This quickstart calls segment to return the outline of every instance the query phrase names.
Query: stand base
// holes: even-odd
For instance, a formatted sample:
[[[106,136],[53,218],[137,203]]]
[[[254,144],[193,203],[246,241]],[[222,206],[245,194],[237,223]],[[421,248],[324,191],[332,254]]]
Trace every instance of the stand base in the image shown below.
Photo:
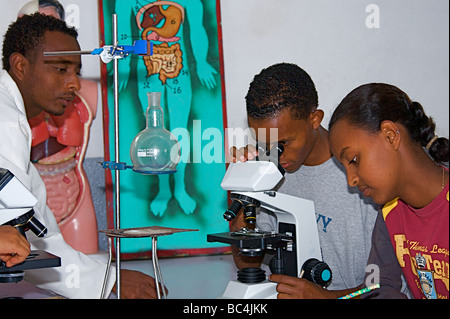
[[[230,281],[223,295],[220,299],[276,299],[278,294],[276,290],[277,284],[266,280],[260,283],[251,283],[253,284],[244,283],[234,280],[235,281]]]

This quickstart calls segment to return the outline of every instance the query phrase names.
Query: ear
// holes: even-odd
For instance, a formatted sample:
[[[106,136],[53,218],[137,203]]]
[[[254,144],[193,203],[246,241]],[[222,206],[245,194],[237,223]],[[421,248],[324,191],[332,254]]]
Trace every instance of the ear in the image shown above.
[[[22,54],[16,52],[12,54],[11,55],[9,59],[9,60],[11,68],[10,69],[10,73],[13,77],[14,78],[20,81],[24,79],[29,62],[28,61]]]
[[[312,124],[313,129],[317,130],[320,126],[324,116],[324,111],[319,109],[314,111],[310,114],[310,120]]]
[[[394,122],[386,120],[382,122],[380,126],[381,130],[382,137],[386,140],[387,143],[392,146],[395,151],[399,148],[401,140],[401,136],[399,126]]]

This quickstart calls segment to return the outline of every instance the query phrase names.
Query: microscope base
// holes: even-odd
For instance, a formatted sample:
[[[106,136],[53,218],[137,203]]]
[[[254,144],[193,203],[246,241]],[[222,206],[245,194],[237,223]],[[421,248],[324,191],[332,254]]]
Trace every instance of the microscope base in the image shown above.
[[[230,281],[221,299],[277,299],[276,283],[271,282],[267,280],[260,283],[244,283],[234,280]]]

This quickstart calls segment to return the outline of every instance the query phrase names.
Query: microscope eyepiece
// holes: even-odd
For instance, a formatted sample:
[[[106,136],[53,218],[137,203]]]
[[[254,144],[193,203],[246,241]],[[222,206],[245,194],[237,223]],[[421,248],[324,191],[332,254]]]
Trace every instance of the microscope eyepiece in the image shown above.
[[[267,150],[266,152],[266,156],[270,158],[270,157],[275,158],[279,160],[279,159],[281,155],[284,151],[284,147],[282,144],[278,143],[277,144],[277,145],[272,148]],[[271,153],[274,152],[274,154]]]
[[[283,145],[278,143],[277,145],[278,157],[279,158],[284,151],[284,147]]]
[[[262,143],[258,142],[256,146],[256,147],[258,151],[258,155],[256,158],[257,161],[267,161],[275,163],[277,165],[278,169],[281,173],[282,175],[286,174],[284,169],[281,165],[279,161],[281,156],[284,151],[284,147],[282,144],[278,143],[274,146],[270,147],[264,143]]]
[[[258,151],[258,155],[257,160],[260,161],[266,161],[277,162],[284,151],[284,147],[282,144],[278,143],[274,146],[270,147],[264,143],[258,142],[256,146],[256,147]]]

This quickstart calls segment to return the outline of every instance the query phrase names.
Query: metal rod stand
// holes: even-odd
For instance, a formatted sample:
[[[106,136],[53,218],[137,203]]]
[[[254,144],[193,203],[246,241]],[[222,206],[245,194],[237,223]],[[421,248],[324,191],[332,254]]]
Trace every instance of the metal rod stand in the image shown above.
[[[157,295],[158,299],[163,299],[167,299],[164,282],[160,268],[157,253],[157,237],[155,236],[156,237],[152,237],[152,259],[154,274],[155,283],[156,287]],[[162,292],[162,298],[161,297],[161,290]]]
[[[114,100],[114,121],[115,143],[115,159],[116,163],[120,163],[119,144],[119,111],[118,76],[118,59],[114,59],[113,64],[113,78]],[[120,229],[120,170],[115,170],[115,229]],[[116,237],[115,239],[116,245],[116,290],[117,298],[120,299],[121,297],[121,274],[120,276],[121,265],[120,238]],[[118,43],[118,35],[117,14],[113,14],[112,18],[113,36],[113,42],[114,44]]]

